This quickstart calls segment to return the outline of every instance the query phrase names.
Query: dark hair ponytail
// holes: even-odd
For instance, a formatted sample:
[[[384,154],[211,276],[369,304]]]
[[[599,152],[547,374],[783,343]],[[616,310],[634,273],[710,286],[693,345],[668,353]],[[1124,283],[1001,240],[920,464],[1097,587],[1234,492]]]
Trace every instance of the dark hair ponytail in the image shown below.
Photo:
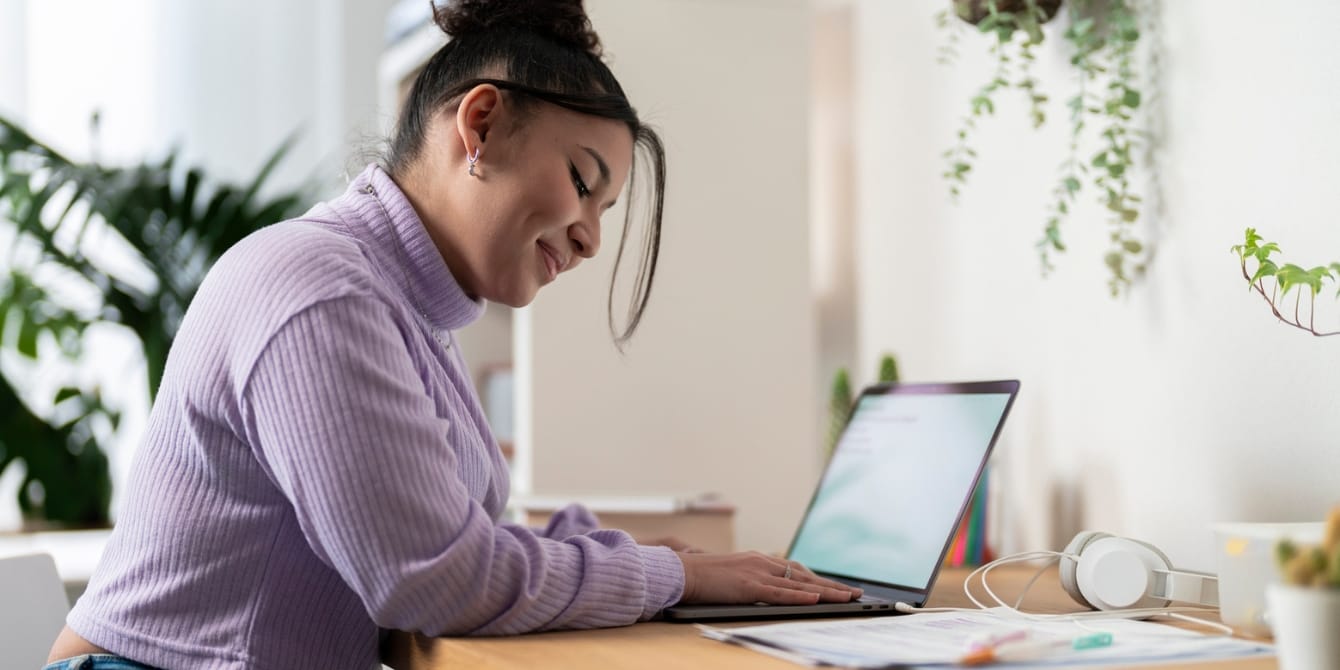
[[[433,7],[435,23],[449,35],[451,40],[433,55],[414,82],[390,143],[386,167],[391,175],[403,174],[421,153],[429,121],[438,110],[450,107],[475,86],[489,83],[510,94],[515,108],[522,114],[533,104],[547,103],[585,114],[625,122],[634,138],[635,148],[644,152],[652,187],[648,226],[622,330],[615,325],[614,292],[636,203],[629,199],[608,298],[609,328],[616,345],[622,348],[639,325],[649,299],[658,260],[663,209],[666,165],[663,145],[656,132],[641,122],[613,74],[601,59],[601,45],[579,0],[451,0],[448,4]],[[636,186],[638,168],[634,159],[629,180],[630,194]],[[493,79],[482,75],[502,71],[505,75]]]

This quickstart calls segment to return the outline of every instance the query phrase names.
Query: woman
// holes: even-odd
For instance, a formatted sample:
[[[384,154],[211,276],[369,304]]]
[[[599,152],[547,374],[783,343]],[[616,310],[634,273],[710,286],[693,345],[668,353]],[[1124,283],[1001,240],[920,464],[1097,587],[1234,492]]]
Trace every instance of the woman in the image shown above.
[[[600,217],[632,179],[635,145],[648,152],[655,182],[650,229],[621,343],[632,334],[648,301],[657,255],[665,164],[659,139],[641,123],[606,65],[579,0],[471,1],[437,10],[436,21],[453,38],[429,62],[411,91],[384,167],[370,165],[341,197],[248,237],[217,262],[191,307],[174,345],[118,525],[92,580],[51,653],[52,667],[369,668],[376,664],[380,628],[440,635],[492,635],[631,624],[677,602],[807,603],[849,600],[860,592],[758,552],[715,555],[639,545],[623,531],[597,529],[593,515],[578,506],[565,509],[543,530],[499,522],[508,496],[508,471],[485,420],[451,333],[479,316],[486,300],[518,307],[529,304],[541,287],[600,251]]]

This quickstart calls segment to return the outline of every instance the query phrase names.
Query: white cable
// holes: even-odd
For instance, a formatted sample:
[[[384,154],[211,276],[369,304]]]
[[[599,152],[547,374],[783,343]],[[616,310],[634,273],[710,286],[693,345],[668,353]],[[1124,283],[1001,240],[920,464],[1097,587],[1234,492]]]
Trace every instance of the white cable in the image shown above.
[[[981,572],[979,579],[983,588],[995,603],[1000,606],[1015,612],[1019,612],[1019,606],[1023,601],[1028,591],[1033,585],[1041,574],[1054,563],[1058,562],[1064,555],[1057,553],[1048,552],[1040,555],[1031,555],[1028,560],[1035,560],[1039,558],[1047,558],[1047,560],[1029,580],[1020,594],[1014,606],[1007,605],[989,586],[988,578],[991,571],[1000,565],[992,565]],[[1014,562],[1024,562],[1018,560]]]
[[[934,613],[953,612],[978,611],[972,608],[952,607],[935,607],[931,608],[917,607],[904,602],[895,602],[894,609],[899,612],[907,614],[920,613]]]
[[[992,597],[1003,607],[1017,612],[1017,607],[1011,608],[999,600],[986,584],[985,579],[986,575],[983,571],[988,572],[999,565],[1043,558],[1054,558],[1062,556],[1061,552],[1037,551],[1003,557],[975,569],[964,581],[964,594],[976,607],[917,607],[901,602],[895,603],[895,610],[904,613],[970,612],[991,608],[987,605],[982,603],[972,594],[969,587],[972,581],[980,572],[983,586]],[[1025,593],[1050,565],[1049,563],[1038,570],[1025,587]],[[1022,593],[1018,602],[1022,602]]]
[[[1012,607],[1017,610],[1021,607],[1027,593],[1038,580],[1053,563],[1049,561],[1039,568],[1025,584],[1019,596],[1015,601]],[[985,581],[982,582],[985,586]]]
[[[1022,618],[1033,620],[1056,620],[1069,621],[1087,630],[1094,630],[1085,625],[1083,621],[1094,620],[1136,618],[1147,618],[1155,616],[1165,616],[1216,629],[1228,635],[1234,634],[1232,628],[1219,623],[1188,616],[1182,613],[1205,613],[1213,611],[1217,608],[1185,606],[1173,606],[1150,608],[1135,608],[1119,610],[1103,610],[1073,613],[1049,614],[1023,612],[1020,608],[1028,592],[1046,570],[1063,559],[1077,560],[1079,556],[1062,552],[1041,550],[1021,553],[999,558],[976,568],[965,578],[963,587],[966,597],[978,609],[992,609],[989,605],[979,600],[971,591],[971,584],[975,578],[996,606]],[[990,572],[1000,565],[1048,559],[1029,579],[1013,605],[1007,604],[990,586],[988,580]],[[919,608],[903,603],[895,603],[895,610],[906,613],[923,612],[947,612],[976,611],[972,608],[947,607]]]
[[[894,603],[894,609],[905,614],[917,614],[917,612],[975,612],[979,610],[989,610],[990,607],[978,600],[969,589],[971,582],[983,571],[989,571],[998,564],[1015,563],[1021,563],[1026,560],[1034,560],[1050,557],[1060,556],[1060,552],[1050,551],[1037,551],[1001,557],[977,568],[963,580],[963,594],[977,607],[916,607],[906,603]],[[1025,587],[1025,592],[1044,573],[1051,564],[1047,564],[1040,568]],[[987,591],[991,592],[985,581],[986,575],[981,575],[982,585]],[[1014,610],[1014,608],[999,603],[1008,610]],[[1019,601],[1022,602],[1022,594]]]
[[[1228,625],[1221,623],[1175,613],[1167,613],[1169,617],[1218,630],[1225,636],[1230,636],[1234,635],[1234,630]]]
[[[978,579],[982,587],[997,606],[1022,614],[1018,609],[1017,605],[1013,607],[1007,605],[990,587],[987,579],[991,571],[1002,565],[1045,559],[1049,559],[1028,582],[1024,590],[1019,596],[1018,603],[1022,603],[1023,598],[1039,576],[1052,564],[1066,556],[1060,552],[1046,551],[1035,551],[1022,553],[1000,558],[983,565],[974,570],[964,581],[964,592],[969,601],[982,610],[990,607],[982,602],[971,592],[971,584],[974,579]]]

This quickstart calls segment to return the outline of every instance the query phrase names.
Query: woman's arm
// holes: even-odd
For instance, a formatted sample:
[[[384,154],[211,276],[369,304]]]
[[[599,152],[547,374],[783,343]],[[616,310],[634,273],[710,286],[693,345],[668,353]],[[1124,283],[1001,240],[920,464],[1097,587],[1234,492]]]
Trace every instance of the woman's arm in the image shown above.
[[[311,549],[343,577],[379,626],[431,634],[507,634],[546,629],[624,625],[648,617],[680,598],[684,580],[682,563],[668,547],[640,547],[622,531],[597,530],[556,540],[540,536],[521,526],[499,525],[469,495],[457,471],[456,454],[447,442],[448,424],[436,414],[423,386],[389,306],[372,297],[342,297],[313,305],[294,316],[276,332],[252,368],[241,395],[249,441],[275,483],[289,499]]]
[[[588,509],[579,503],[573,503],[562,508],[552,515],[544,528],[533,528],[534,533],[546,538],[560,540],[576,535],[583,534],[600,528],[598,518]]]

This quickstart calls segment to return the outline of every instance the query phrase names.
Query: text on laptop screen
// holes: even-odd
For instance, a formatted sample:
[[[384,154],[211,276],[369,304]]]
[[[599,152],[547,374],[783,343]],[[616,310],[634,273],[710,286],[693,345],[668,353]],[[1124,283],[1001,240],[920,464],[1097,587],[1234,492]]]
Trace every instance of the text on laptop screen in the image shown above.
[[[1009,393],[892,394],[863,395],[839,442],[813,502],[794,541],[789,557],[817,571],[919,589],[927,588],[960,512],[969,497],[977,472],[1010,399]]]

